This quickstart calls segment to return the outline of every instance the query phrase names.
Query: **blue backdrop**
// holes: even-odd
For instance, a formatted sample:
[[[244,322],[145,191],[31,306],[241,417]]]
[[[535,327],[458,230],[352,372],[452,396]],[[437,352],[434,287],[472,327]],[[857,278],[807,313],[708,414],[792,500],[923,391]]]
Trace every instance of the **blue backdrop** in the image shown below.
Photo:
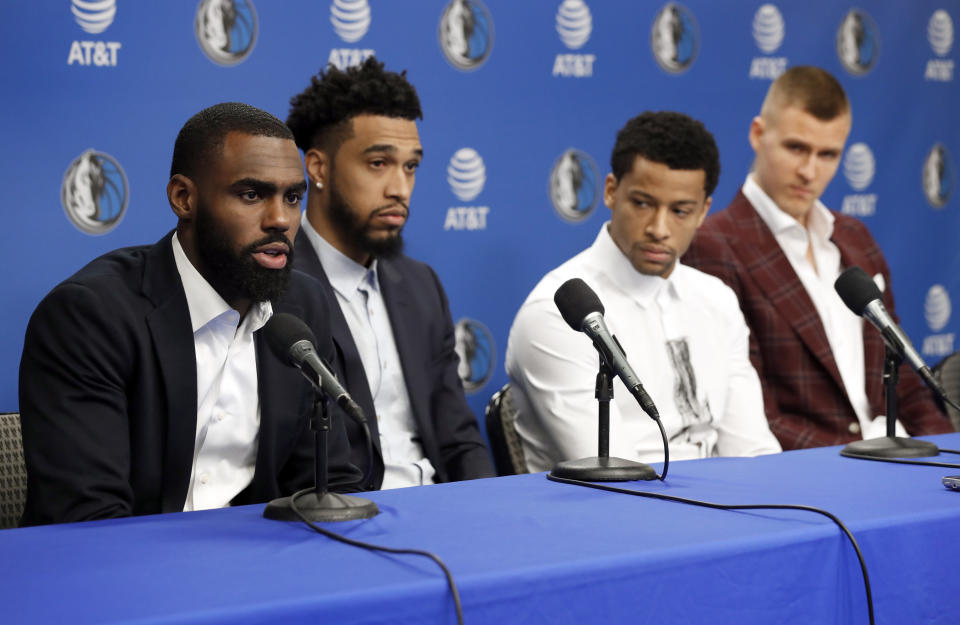
[[[10,262],[0,277],[5,326],[0,341],[0,410],[17,410],[17,374],[24,330],[31,311],[47,291],[94,257],[116,247],[154,242],[175,225],[164,192],[174,137],[188,116],[215,102],[240,99],[286,118],[289,100],[326,63],[352,64],[375,52],[393,70],[405,69],[421,96],[425,117],[419,128],[426,157],[418,176],[407,233],[408,253],[431,264],[445,283],[469,365],[461,368],[478,415],[492,392],[506,380],[502,356],[511,320],[527,293],[544,273],[591,243],[608,212],[599,197],[616,129],[641,110],[677,109],[702,120],[718,139],[723,168],[713,206],[723,208],[745,178],[752,156],[746,133],[771,79],[789,65],[816,64],[837,75],[852,100],[855,121],[840,171],[822,199],[830,207],[861,217],[887,253],[903,325],[932,364],[953,350],[957,323],[951,316],[951,294],[960,293],[955,157],[960,147],[955,117],[960,97],[954,78],[953,19],[960,14],[960,0],[882,0],[781,2],[686,0],[682,3],[624,0],[453,0],[179,0],[161,3],[124,0],[6,0],[0,14],[2,107],[0,145],[7,218],[0,240]]]

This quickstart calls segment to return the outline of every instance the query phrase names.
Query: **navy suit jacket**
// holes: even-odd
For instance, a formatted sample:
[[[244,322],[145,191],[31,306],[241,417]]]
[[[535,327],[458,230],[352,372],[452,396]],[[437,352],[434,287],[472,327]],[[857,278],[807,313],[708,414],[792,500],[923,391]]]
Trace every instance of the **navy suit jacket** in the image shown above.
[[[98,258],[52,290],[39,305],[28,324],[20,370],[20,409],[28,483],[27,499],[22,523],[26,525],[177,511],[184,508],[193,461],[197,413],[197,377],[194,340],[186,297],[174,260],[170,233],[155,245],[120,249]],[[234,505],[264,502],[313,484],[312,434],[307,426],[315,395],[308,381],[295,369],[281,362],[271,351],[259,331],[255,336],[261,423],[253,482],[233,500]],[[275,312],[289,312],[305,319],[317,335],[321,353],[334,356],[328,321],[328,304],[310,277],[293,271],[288,291],[272,305]],[[331,435],[330,484],[335,491],[360,477],[348,460],[348,445],[342,423],[335,418]]]
[[[392,326],[422,449],[436,470],[435,481],[443,482],[496,476],[490,456],[479,431],[476,418],[466,402],[461,380],[457,372],[458,358],[455,352],[454,330],[446,296],[437,276],[430,267],[403,255],[378,261],[379,281]],[[382,482],[384,469],[374,404],[363,365],[348,325],[337,302],[336,295],[307,235],[301,229],[295,241],[295,267],[316,278],[331,304],[330,328],[342,359],[346,388],[368,418],[374,445],[374,469],[371,488],[378,488]],[[360,467],[365,467],[365,450],[362,430],[348,420],[346,426],[353,453],[351,462]]]
[[[741,191],[726,209],[706,218],[682,262],[720,278],[736,292],[750,331],[750,357],[762,381],[766,414],[771,428],[785,449],[843,444],[861,438],[856,414],[847,394],[821,320],[808,293],[768,227]],[[842,267],[859,266],[872,276],[881,275],[886,287],[883,294],[885,308],[896,318],[889,267],[867,228],[858,220],[836,212],[832,241],[840,250]],[[905,363],[900,367],[898,391],[899,418],[911,435],[942,433],[953,430],[944,415],[940,412],[919,377]],[[884,343],[875,328],[865,321],[863,331],[866,391],[874,415],[885,414],[881,376],[884,358]]]

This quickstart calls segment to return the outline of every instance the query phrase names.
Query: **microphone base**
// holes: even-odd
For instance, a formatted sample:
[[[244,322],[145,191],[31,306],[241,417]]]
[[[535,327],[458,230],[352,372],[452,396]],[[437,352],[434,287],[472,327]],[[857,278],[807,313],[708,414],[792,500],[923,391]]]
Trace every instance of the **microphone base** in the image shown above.
[[[303,517],[312,522],[336,522],[371,518],[379,514],[379,509],[373,501],[357,497],[331,493],[307,492],[297,497],[296,505]],[[281,497],[273,500],[266,505],[263,514],[266,519],[285,521],[302,521],[301,517],[296,514],[291,505],[292,497]]]
[[[904,437],[888,436],[852,442],[840,451],[840,455],[845,456],[877,458],[913,458],[937,456],[940,452],[937,446],[930,442]]]
[[[593,457],[581,459],[559,462],[549,474],[555,477],[591,482],[613,482],[643,480],[647,481],[657,479],[657,473],[652,467],[646,464],[614,457]]]

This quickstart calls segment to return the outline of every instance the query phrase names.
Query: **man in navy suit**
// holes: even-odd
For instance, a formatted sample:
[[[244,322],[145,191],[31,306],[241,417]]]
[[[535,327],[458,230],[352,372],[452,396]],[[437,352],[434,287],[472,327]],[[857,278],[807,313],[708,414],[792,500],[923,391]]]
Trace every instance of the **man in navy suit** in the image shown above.
[[[403,74],[385,71],[382,64],[372,57],[361,65],[341,71],[333,67],[312,78],[310,86],[292,99],[288,122],[303,153],[310,184],[304,225],[296,240],[296,268],[317,277],[333,306],[331,321],[334,338],[343,358],[346,387],[368,416],[374,441],[375,469],[370,488],[391,488],[493,476],[494,472],[475,417],[466,403],[457,365],[454,329],[444,291],[433,269],[402,254],[401,232],[408,217],[416,171],[424,155],[415,120],[422,117],[418,96]],[[347,423],[354,463],[363,466],[361,431]]]
[[[244,104],[228,103],[210,107],[191,118],[177,136],[167,193],[178,227],[153,245],[116,250],[98,258],[52,290],[36,308],[27,329],[20,371],[20,410],[29,488],[22,523],[28,525],[199,509],[263,502],[312,485],[313,457],[308,421],[315,396],[309,382],[270,351],[260,330],[274,312],[289,312],[302,318],[315,330],[321,355],[334,356],[328,321],[329,305],[311,277],[291,270],[292,240],[299,226],[301,198],[305,189],[302,162],[289,129],[272,115]],[[359,476],[350,464],[345,431],[337,418],[330,439],[330,487],[354,488]]]

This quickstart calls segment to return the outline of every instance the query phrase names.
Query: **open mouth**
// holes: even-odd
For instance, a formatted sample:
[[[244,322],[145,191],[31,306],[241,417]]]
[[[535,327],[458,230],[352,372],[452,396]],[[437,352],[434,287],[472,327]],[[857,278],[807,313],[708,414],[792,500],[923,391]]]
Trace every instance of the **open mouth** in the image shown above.
[[[286,266],[288,258],[288,249],[286,245],[278,243],[272,244],[259,248],[253,252],[253,256],[257,263],[264,267],[272,269],[281,269]]]

